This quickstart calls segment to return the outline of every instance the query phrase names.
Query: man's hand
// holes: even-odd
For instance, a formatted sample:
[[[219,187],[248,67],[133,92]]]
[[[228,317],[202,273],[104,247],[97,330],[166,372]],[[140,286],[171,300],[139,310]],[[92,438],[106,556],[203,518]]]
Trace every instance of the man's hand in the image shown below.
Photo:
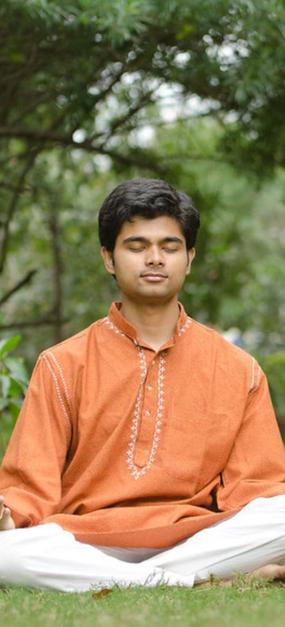
[[[15,524],[11,514],[10,509],[5,506],[4,503],[4,497],[0,495],[0,531],[10,530],[15,528]]]

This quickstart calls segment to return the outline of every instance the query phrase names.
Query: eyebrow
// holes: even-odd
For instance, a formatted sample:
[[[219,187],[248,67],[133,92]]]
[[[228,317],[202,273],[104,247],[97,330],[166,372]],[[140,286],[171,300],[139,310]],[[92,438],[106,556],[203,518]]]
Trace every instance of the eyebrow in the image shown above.
[[[124,245],[125,244],[133,242],[136,242],[147,243],[151,241],[142,236],[131,236],[123,240]],[[158,242],[161,243],[176,243],[183,244],[183,240],[181,238],[173,236],[168,236],[164,238],[163,238]]]

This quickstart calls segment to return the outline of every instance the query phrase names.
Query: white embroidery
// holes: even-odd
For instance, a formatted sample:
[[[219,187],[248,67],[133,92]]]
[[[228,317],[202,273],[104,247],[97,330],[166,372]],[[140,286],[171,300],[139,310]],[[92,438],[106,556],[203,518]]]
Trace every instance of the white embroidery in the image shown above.
[[[258,386],[260,380],[261,374],[261,370],[259,365],[257,361],[252,357],[252,367],[251,382],[249,392],[251,392],[255,390]]]
[[[179,332],[178,331],[178,336],[181,336],[188,328],[192,322],[192,319],[189,317],[188,316],[184,324],[181,328]]]
[[[43,355],[43,358],[46,362],[51,374],[54,381],[56,390],[60,404],[63,410],[65,416],[68,422],[68,426],[70,427],[70,416],[69,416],[67,411],[60,391],[60,387],[58,382],[57,377],[46,355]]]
[[[68,402],[69,408],[71,411],[71,396],[69,393],[68,387],[65,379],[63,371],[59,362],[55,355],[50,350],[46,352],[46,355],[51,357],[55,363],[58,369],[63,386],[66,398]]]
[[[144,350],[138,345],[136,340],[133,340],[137,348],[139,356],[141,373],[139,390],[136,398],[130,433],[129,443],[127,453],[127,464],[131,474],[136,480],[143,476],[147,472],[154,462],[159,445],[161,428],[161,420],[163,415],[164,405],[164,382],[165,360],[165,351],[161,352],[159,358],[157,388],[158,392],[155,422],[153,437],[149,455],[146,464],[142,467],[135,465],[135,452],[139,433],[139,429],[142,417],[142,410],[143,392],[147,374],[147,365]],[[116,333],[128,339],[124,333],[117,328],[109,318],[105,318],[104,323]],[[180,337],[188,328],[192,322],[192,318],[188,317],[178,333]]]
[[[251,361],[251,366],[252,364],[251,373],[251,380],[250,387],[249,391],[251,392],[254,387],[255,377],[255,360],[252,356]]]
[[[139,357],[140,359],[141,379],[139,391],[135,402],[135,406],[131,426],[131,431],[127,455],[127,463],[131,474],[134,478],[136,480],[143,476],[152,465],[156,455],[160,439],[161,423],[161,419],[163,415],[164,403],[164,381],[165,359],[165,352],[161,353],[159,358],[158,375],[158,389],[157,408],[153,438],[149,455],[147,462],[143,467],[138,467],[135,463],[135,452],[142,412],[142,407],[143,389],[147,374],[147,367],[145,355],[143,349],[138,346]]]
[[[164,405],[164,382],[165,360],[165,351],[161,352],[159,358],[157,388],[158,392],[157,401],[157,406],[154,430],[150,451],[146,464],[142,467],[138,467],[135,463],[135,453],[141,419],[144,384],[147,376],[147,364],[145,354],[143,348],[138,345],[136,340],[133,340],[138,351],[140,370],[140,387],[136,398],[133,416],[131,424],[130,434],[127,455],[127,464],[131,474],[136,480],[145,474],[153,464],[159,444],[161,428],[161,420],[163,415]],[[108,317],[104,321],[114,332],[126,338],[125,334],[120,331],[111,321]]]
[[[104,323],[112,329],[115,333],[120,335],[127,339],[124,333],[120,331],[117,327],[117,326],[114,325],[109,318],[105,318],[104,321]]]

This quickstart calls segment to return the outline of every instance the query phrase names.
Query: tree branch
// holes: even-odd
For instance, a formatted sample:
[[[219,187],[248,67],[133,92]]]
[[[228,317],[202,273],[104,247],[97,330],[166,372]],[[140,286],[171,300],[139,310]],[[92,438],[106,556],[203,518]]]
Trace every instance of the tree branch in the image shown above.
[[[22,190],[25,179],[35,160],[39,150],[33,150],[30,154],[19,177],[18,182],[12,195],[11,201],[7,213],[6,218],[3,225],[3,232],[0,250],[0,272],[2,274],[8,250],[8,245],[10,224],[13,218],[16,208],[19,196]]]
[[[0,299],[0,306],[2,305],[10,299],[10,297],[26,285],[31,282],[32,279],[38,270],[37,269],[33,269],[28,272],[22,279],[15,284],[13,288],[12,288],[1,298]]]
[[[150,169],[158,173],[163,173],[165,170],[158,162],[154,155],[152,159],[150,155],[144,154],[139,155],[137,154],[124,155],[119,153],[114,150],[101,148],[103,149],[97,149],[96,152],[103,155],[108,156],[115,161],[125,166],[130,167],[138,166],[144,168]]]
[[[15,322],[5,325],[0,325],[0,331],[5,330],[15,329],[30,328],[44,326],[52,326],[56,323],[54,318],[50,318],[46,317],[48,318],[44,318],[37,320],[29,320],[17,322]],[[69,320],[69,319],[66,318],[61,320],[62,325],[70,321]]]
[[[52,272],[53,270],[53,282],[54,306],[52,312],[54,316],[54,330],[55,342],[59,342],[63,339],[62,332],[63,306],[63,294],[62,277],[64,269],[62,257],[62,251],[60,235],[60,228],[58,211],[56,209],[56,203],[52,202],[50,211],[49,222],[49,227],[51,235],[51,244],[53,263]]]
[[[109,129],[103,141],[107,141],[110,137],[111,138],[113,134],[117,129],[121,127],[127,122],[146,105],[151,97],[158,87],[156,87],[150,90],[145,94],[143,94],[140,100],[131,106],[129,107],[128,111],[124,115],[120,116],[114,120],[111,124]]]

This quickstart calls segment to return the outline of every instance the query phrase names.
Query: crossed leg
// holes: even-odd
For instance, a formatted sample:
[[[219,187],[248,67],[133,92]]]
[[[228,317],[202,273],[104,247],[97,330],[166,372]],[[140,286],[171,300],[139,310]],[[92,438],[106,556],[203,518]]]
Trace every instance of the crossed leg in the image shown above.
[[[253,573],[271,578],[285,576],[285,495],[275,497],[256,499],[229,519],[205,529],[175,546],[158,552],[157,550],[127,549],[96,547],[76,541],[73,535],[54,524],[46,524],[35,527],[0,532],[0,583],[27,586],[73,592],[80,592],[91,589],[110,588],[115,585],[122,587],[134,585],[153,586],[163,583],[169,585],[191,586],[207,581],[213,576],[226,581],[237,573]]]
[[[250,573],[254,575],[273,579],[285,577],[285,494],[276,497],[256,499],[243,508],[239,513],[219,523],[201,531],[177,545],[155,556],[147,561],[153,565],[162,566],[169,572],[194,576],[194,584],[207,581],[213,576],[218,579],[227,580],[239,573]]]

